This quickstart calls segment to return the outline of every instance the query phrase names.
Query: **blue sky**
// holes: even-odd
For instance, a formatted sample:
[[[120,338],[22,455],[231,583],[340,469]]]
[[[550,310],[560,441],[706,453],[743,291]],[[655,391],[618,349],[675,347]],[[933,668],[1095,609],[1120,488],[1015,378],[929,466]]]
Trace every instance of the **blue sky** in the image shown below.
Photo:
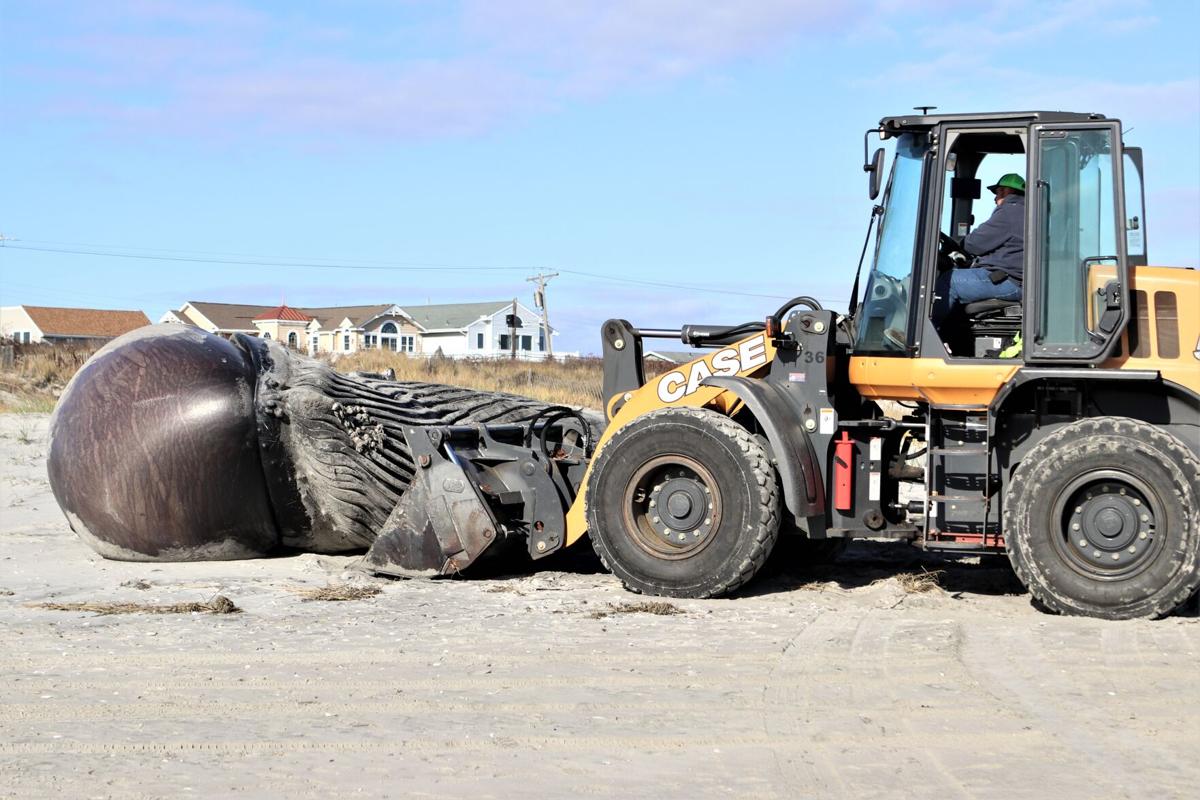
[[[684,2],[680,0],[421,0],[269,3],[168,0],[22,3],[0,0],[0,233],[15,240],[0,249],[0,302],[144,309],[152,318],[188,299],[299,305],[394,302],[399,305],[517,297],[529,303],[529,274],[559,270],[549,296],[560,350],[598,351],[598,325],[614,315],[647,327],[760,318],[783,298],[804,292],[844,306],[870,209],[861,165],[862,132],[882,117],[928,103],[948,112],[1042,108],[1100,112],[1124,120],[1127,143],[1146,149],[1148,237],[1152,262],[1195,267],[1200,260],[1200,2],[996,0],[983,4],[930,0]]]

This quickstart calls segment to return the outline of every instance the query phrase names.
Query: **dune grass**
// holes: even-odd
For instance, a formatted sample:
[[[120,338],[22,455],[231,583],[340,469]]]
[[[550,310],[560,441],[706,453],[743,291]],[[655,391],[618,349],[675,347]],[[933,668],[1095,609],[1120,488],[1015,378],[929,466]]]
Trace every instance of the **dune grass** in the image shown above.
[[[600,409],[602,405],[603,366],[601,359],[593,357],[534,361],[500,359],[455,359],[439,356],[426,357],[379,350],[369,350],[333,357],[320,357],[339,372],[395,373],[395,380],[446,384],[467,388],[516,394],[545,402]],[[0,369],[0,412],[45,413],[52,411],[59,395],[75,373],[98,348],[93,346],[55,346],[41,345],[15,345],[12,367]],[[660,374],[672,366],[661,362],[649,362],[645,364],[647,377]]]
[[[377,350],[368,350],[341,356],[331,363],[340,372],[385,372],[393,369],[397,381],[417,381],[521,395],[545,402],[599,408],[601,404],[602,362],[597,358],[577,358],[540,362],[503,359],[453,359],[441,357],[408,356],[404,354]]]

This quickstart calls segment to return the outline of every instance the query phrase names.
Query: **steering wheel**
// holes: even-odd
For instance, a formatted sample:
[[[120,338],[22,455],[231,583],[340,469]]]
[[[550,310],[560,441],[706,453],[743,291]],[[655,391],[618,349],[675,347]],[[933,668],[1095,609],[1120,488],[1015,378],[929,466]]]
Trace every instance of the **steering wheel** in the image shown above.
[[[939,232],[938,257],[938,267],[942,270],[969,266],[973,258],[958,242],[943,232]]]

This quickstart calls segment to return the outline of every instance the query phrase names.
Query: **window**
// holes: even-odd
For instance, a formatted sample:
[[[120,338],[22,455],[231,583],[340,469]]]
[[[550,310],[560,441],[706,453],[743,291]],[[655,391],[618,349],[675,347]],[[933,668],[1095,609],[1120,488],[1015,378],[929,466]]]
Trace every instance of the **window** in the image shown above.
[[[415,337],[410,335],[403,335],[399,337],[399,348],[400,352],[409,353],[413,353],[415,346]]]
[[[1142,179],[1140,150],[1131,147],[1124,155],[1125,209],[1126,221],[1125,232],[1128,258],[1131,265],[1147,265],[1145,231],[1145,218],[1143,206],[1144,189]],[[1132,156],[1137,152],[1137,158]]]
[[[319,350],[319,335],[312,335],[310,343],[310,354],[316,354]]]
[[[546,345],[545,330],[543,329],[539,331],[538,351],[543,352],[546,350]]]
[[[1024,144],[1021,135],[1005,130],[965,131],[951,130],[946,133],[950,148],[946,161],[946,173],[942,201],[941,232],[956,239],[960,240],[990,217],[996,208],[993,194],[985,188],[994,184],[1004,175],[1010,173],[1027,176],[1027,166]]]
[[[894,161],[883,203],[884,211],[879,223],[873,264],[864,296],[856,352],[902,352],[907,344],[909,294],[915,255],[923,167],[928,148],[924,139],[905,133],[897,139]]]
[[[343,337],[343,350],[347,352],[350,351],[350,340],[351,338],[349,334],[345,334]]]
[[[500,334],[499,339],[499,349],[506,351],[509,350],[509,334]]]
[[[524,351],[532,351],[532,335],[521,335],[521,349]]]
[[[1118,250],[1111,129],[1039,130],[1039,176],[1036,201],[1039,205],[1038,256],[1040,301],[1034,347],[1043,354],[1082,358],[1104,347],[1089,326],[1087,302],[1091,283],[1103,287],[1106,274],[1115,279]]]
[[[397,351],[397,327],[394,323],[389,321],[383,324],[380,329],[380,335],[374,338],[380,345],[381,349],[393,352]]]
[[[477,333],[476,338],[476,348],[482,350],[484,347],[484,333]]]
[[[262,337],[265,340],[271,340],[271,334],[268,332],[263,332]]]
[[[298,348],[298,337],[297,333],[293,331],[288,334],[287,340],[287,344],[289,348],[294,350]]]

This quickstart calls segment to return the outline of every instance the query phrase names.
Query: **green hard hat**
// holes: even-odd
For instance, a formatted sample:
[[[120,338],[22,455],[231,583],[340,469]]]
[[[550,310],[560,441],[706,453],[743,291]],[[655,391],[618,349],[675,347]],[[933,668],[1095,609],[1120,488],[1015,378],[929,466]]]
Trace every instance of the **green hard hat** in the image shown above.
[[[1024,179],[1019,175],[1015,173],[1009,173],[1004,175],[994,184],[987,188],[994,193],[997,188],[1002,187],[1009,188],[1023,193],[1026,189],[1026,184]]]

